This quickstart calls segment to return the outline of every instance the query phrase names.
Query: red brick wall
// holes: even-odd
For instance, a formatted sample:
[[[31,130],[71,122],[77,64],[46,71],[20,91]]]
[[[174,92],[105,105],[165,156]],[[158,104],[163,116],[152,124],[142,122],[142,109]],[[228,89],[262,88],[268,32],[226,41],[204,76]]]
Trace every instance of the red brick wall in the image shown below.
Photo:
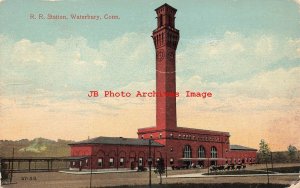
[[[139,138],[149,139],[151,134],[153,140],[165,146],[163,147],[152,147],[151,153],[153,158],[156,159],[161,156],[165,159],[166,157],[168,166],[180,166],[184,164],[183,155],[185,146],[189,145],[191,149],[192,159],[191,163],[207,166],[211,165],[213,160],[211,159],[198,159],[198,151],[200,146],[204,147],[205,151],[205,158],[211,158],[211,148],[215,147],[217,151],[217,160],[216,165],[222,165],[228,163],[239,163],[254,163],[256,160],[256,151],[230,150],[229,147],[229,134],[225,132],[208,131],[204,130],[178,128],[172,131],[156,130],[149,127],[150,132],[144,131],[148,129],[143,129],[144,132],[138,132]],[[93,145],[93,168],[126,168],[137,167],[139,158],[143,158],[142,165],[144,166],[148,166],[147,162],[149,150],[148,146],[99,145]],[[91,145],[73,145],[71,148],[71,152],[72,156],[91,156]],[[97,160],[102,157],[103,163],[102,167],[98,167]],[[110,158],[114,158],[114,165],[110,167],[109,162]],[[124,165],[121,167],[119,163],[121,158],[124,158]],[[89,168],[88,164],[82,168]],[[173,162],[169,161],[172,157]]]
[[[92,147],[91,145],[83,145],[79,146],[71,146],[71,156],[89,156],[91,155],[91,151]]]
[[[147,160],[148,160],[149,151],[149,147],[147,146],[135,146],[113,145],[94,145],[93,148],[92,163],[92,167],[95,169],[104,168],[102,169],[113,168],[131,168],[131,164],[133,168],[139,167],[138,166],[139,158],[142,158],[142,165],[144,166],[148,166]],[[77,145],[73,145],[71,148],[72,156],[85,156],[83,155],[78,155],[79,153],[83,154],[87,147]],[[153,147],[152,145],[151,149],[152,157],[154,157],[159,156],[163,148],[164,147]],[[90,161],[86,165],[84,159],[82,165],[82,169],[89,168],[90,168]],[[98,159],[101,158],[102,160],[102,167],[98,167]],[[110,167],[110,158],[114,158],[114,165]],[[120,167],[120,158],[124,158],[124,165]],[[78,164],[76,167],[78,168]]]
[[[168,166],[181,166],[185,163],[183,159],[182,161],[185,146],[189,145],[191,149],[191,158],[198,158],[198,151],[200,146],[203,146],[205,150],[205,158],[211,158],[211,148],[216,146],[217,152],[217,158],[219,158],[216,164],[221,165],[228,163],[233,163],[237,164],[242,162],[247,164],[256,162],[256,151],[229,150],[229,145],[222,142],[201,142],[194,140],[165,139],[166,145],[165,147],[152,147],[151,151],[152,155],[151,155],[154,160],[160,157],[167,158],[167,162]],[[94,169],[101,168],[134,168],[138,167],[139,163],[139,158],[142,158],[142,166],[148,166],[147,160],[149,153],[149,147],[145,146],[101,145],[94,145],[93,148],[92,165]],[[91,145],[85,146],[74,145],[70,147],[72,156],[90,156],[91,152]],[[191,163],[207,166],[211,165],[212,162],[207,159],[203,160],[193,159]],[[86,164],[85,158],[82,162],[82,168],[90,168],[90,161]],[[98,167],[98,160],[100,157],[102,160],[102,167]],[[114,165],[112,166],[109,165],[110,158],[114,158]],[[120,158],[124,158],[124,165],[120,167]],[[74,167],[79,168],[79,163],[78,161]],[[173,159],[173,163],[171,162],[171,158]]]
[[[231,150],[225,155],[228,160],[228,163],[232,163],[236,164],[243,163],[249,164],[256,163],[257,152],[255,151],[251,151],[235,150]]]

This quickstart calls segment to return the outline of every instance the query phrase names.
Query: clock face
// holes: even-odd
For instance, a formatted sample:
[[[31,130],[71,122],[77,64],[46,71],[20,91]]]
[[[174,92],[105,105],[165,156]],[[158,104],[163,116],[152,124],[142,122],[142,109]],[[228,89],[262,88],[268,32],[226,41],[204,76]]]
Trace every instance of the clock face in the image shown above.
[[[163,60],[165,55],[164,56],[164,51],[163,50],[159,50],[159,52],[158,50],[156,56],[158,57],[156,57],[158,61],[162,61]]]

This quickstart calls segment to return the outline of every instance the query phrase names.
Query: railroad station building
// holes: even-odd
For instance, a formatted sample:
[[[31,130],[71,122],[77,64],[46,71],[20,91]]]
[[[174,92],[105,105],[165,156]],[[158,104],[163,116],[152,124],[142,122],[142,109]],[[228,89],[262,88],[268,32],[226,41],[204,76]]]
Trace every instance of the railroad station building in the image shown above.
[[[152,127],[141,128],[137,130],[138,138],[108,137],[99,137],[70,144],[71,150],[71,155],[74,159],[71,163],[71,168],[78,169],[110,169],[129,168],[134,169],[140,166],[148,167],[148,161],[152,161],[153,166],[158,158],[163,158],[167,167],[182,166],[187,166],[193,164],[202,167],[206,167],[212,165],[237,164],[251,164],[256,162],[256,156],[257,150],[242,146],[230,144],[230,136],[229,132],[225,132],[181,127],[177,126],[176,97],[164,96],[156,97],[156,125]],[[156,88],[156,92],[165,93],[176,93],[176,50],[180,36],[175,26],[175,19],[176,9],[167,4],[164,4],[156,9],[157,19],[157,28],[153,31],[152,36],[156,52]]]

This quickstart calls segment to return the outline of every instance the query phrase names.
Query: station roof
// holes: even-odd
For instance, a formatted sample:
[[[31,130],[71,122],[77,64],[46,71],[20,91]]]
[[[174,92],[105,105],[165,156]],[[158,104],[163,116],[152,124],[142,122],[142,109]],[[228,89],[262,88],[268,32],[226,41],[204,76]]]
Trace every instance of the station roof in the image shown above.
[[[104,137],[100,136],[102,137],[98,137],[90,139],[77,142],[69,144],[69,145],[73,145],[92,144],[101,144],[118,145],[124,145],[143,146],[148,146],[149,144],[149,140],[145,139],[128,138],[118,137]],[[163,145],[156,142],[152,140],[151,145],[152,146],[158,146],[156,147],[163,146]]]
[[[239,145],[230,145],[230,149],[233,150],[244,150],[257,151],[257,149],[247,147]]]

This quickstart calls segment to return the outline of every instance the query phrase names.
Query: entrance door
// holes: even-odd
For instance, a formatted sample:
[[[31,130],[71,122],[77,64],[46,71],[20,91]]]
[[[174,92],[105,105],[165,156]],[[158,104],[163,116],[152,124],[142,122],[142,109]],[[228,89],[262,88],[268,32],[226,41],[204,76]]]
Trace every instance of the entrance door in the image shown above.
[[[134,158],[130,158],[130,169],[133,170],[134,170],[136,166],[135,165],[135,159]]]

